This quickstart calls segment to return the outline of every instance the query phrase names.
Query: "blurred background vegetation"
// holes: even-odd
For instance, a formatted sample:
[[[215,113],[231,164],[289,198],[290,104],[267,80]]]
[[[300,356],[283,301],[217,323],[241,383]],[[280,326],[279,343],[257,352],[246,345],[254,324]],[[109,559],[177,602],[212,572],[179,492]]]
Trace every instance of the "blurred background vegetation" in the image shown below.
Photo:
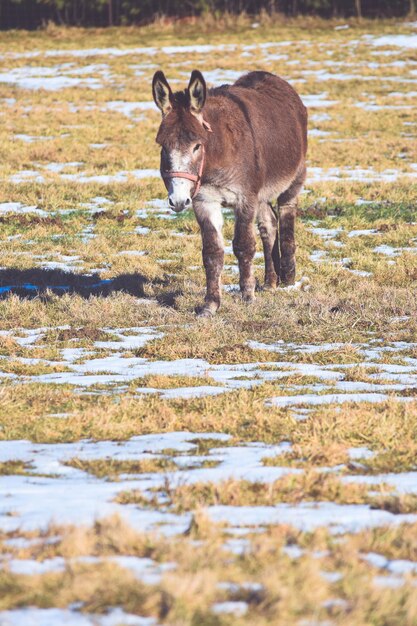
[[[294,17],[300,15],[316,15],[326,18],[349,17],[353,16],[375,18],[415,15],[417,0],[0,0],[0,29],[22,28],[33,29],[49,23],[78,26],[102,26],[144,24],[163,18],[174,20],[185,20],[203,16],[218,19],[225,15],[271,16],[281,14]]]

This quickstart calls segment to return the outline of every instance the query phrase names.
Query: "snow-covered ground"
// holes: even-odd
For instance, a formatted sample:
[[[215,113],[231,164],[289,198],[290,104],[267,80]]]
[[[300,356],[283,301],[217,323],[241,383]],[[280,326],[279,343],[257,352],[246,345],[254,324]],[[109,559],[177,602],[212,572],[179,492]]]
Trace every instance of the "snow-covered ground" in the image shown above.
[[[274,408],[293,421],[313,420],[317,409],[337,411],[347,403],[355,410],[364,405],[384,406],[391,400],[407,410],[417,387],[417,342],[390,341],[370,333],[368,342],[295,342],[247,340],[244,347],[271,353],[268,361],[214,363],[202,358],[147,358],[136,353],[164,336],[165,328],[149,325],[108,328],[103,319],[102,338],[87,344],[75,338],[69,347],[56,346],[53,358],[43,340],[49,332],[67,327],[9,328],[0,331],[0,338],[26,351],[13,357],[14,373],[8,371],[9,355],[0,353],[0,383],[30,386],[69,385],[73,394],[107,396],[116,403],[120,394],[129,393],[133,399],[159,399],[173,403],[230,399],[233,393],[274,383],[273,391],[259,401],[262,409]],[[0,475],[0,531],[14,536],[3,543],[11,551],[0,554],[0,569],[23,576],[62,572],[76,564],[109,562],[127,570],[146,585],[158,584],[164,573],[177,565],[131,555],[98,557],[87,554],[72,560],[59,555],[41,560],[20,557],[13,550],[30,544],[19,533],[49,529],[51,523],[92,525],[95,521],[116,514],[138,531],[157,531],[170,538],[189,531],[194,511],[173,512],[161,496],[158,506],[151,504],[152,495],[170,487],[237,480],[270,484],[286,476],[303,477],[306,470],[296,465],[267,464],[272,459],[293,451],[293,444],[284,438],[268,444],[258,441],[234,443],[229,435],[213,432],[165,432],[130,437],[125,441],[83,439],[69,443],[38,443],[21,439],[0,441],[0,463],[20,462],[25,471]],[[242,72],[234,68],[228,54],[265,69],[282,62],[286,77],[296,86],[309,110],[311,139],[320,147],[324,141],[343,145],[349,139],[320,125],[333,122],[341,100],[331,94],[333,82],[342,88],[349,81],[363,81],[361,100],[347,104],[357,114],[404,116],[404,148],[393,168],[375,164],[360,167],[355,165],[309,166],[307,183],[361,183],[364,193],[371,183],[415,183],[417,175],[416,157],[407,155],[407,142],[415,139],[415,124],[411,119],[417,64],[412,54],[417,48],[417,34],[354,35],[341,46],[370,54],[373,62],[344,62],[333,58],[335,43],[320,44],[330,58],[320,63],[312,58],[312,40],[214,45],[210,44],[39,50],[5,53],[0,84],[12,97],[2,99],[1,120],[17,105],[30,117],[38,104],[22,102],[45,91],[59,107],[67,89],[89,95],[68,104],[70,115],[84,114],[116,116],[136,129],[158,120],[154,104],[142,95],[124,97],[125,75],[118,75],[111,63],[123,57],[127,70],[140,80],[159,66],[154,55],[163,54],[168,70],[181,66],[180,77],[186,81],[195,57],[203,65],[210,55],[222,55],[222,65],[204,72],[209,87],[236,80]],[[37,184],[39,201],[1,197],[0,216],[4,220],[57,217],[68,218],[77,211],[90,220],[115,208],[119,190],[110,201],[106,191],[127,184],[138,185],[136,218],[170,220],[179,246],[194,233],[176,230],[176,218],[155,189],[143,200],[141,185],[154,185],[161,175],[156,167],[133,167],[123,162],[92,168],[83,156],[43,158],[53,139],[69,137],[21,127],[8,135],[16,147],[30,151],[22,167],[9,166],[1,182],[18,190]],[[227,524],[230,553],[244,554],[247,533],[285,524],[302,533],[324,527],[333,535],[355,534],[367,529],[417,522],[417,513],[397,513],[368,504],[341,504],[325,500],[271,505],[211,505],[205,512],[210,520]],[[357,270],[346,252],[340,259],[336,253],[350,244],[367,245],[376,261],[395,264],[417,251],[415,238],[406,245],[383,241],[383,231],[372,226],[347,229],[318,221],[305,229],[319,244],[307,253],[315,268],[334,265],[353,280],[374,280],[373,267]],[[78,607],[60,608],[21,608],[0,612],[0,626],[94,626],[156,626],[157,619],[130,614],[116,607],[103,614],[83,614]],[[417,494],[417,470],[367,472],[366,461],[377,456],[365,443],[349,449],[349,458],[359,470],[350,474],[348,464],[314,467],[319,474],[336,474],[344,486],[357,484],[373,491],[385,485],[390,496],[407,497]],[[31,258],[37,267],[64,272],[61,284],[37,285],[35,278],[20,284],[6,281],[0,285],[0,296],[37,296],[48,287],[53,294],[71,293],[71,275],[85,273],[85,259],[81,254],[39,250],[32,245],[15,255],[24,262]],[[369,552],[362,555],[363,561],[373,568],[375,585],[396,587],[417,573],[416,562]],[[99,477],[74,465],[73,461],[168,461],[170,470],[129,473]],[[53,184],[70,183],[93,191],[73,208],[61,208],[55,200],[47,210],[41,208],[44,195]],[[154,228],[145,223],[134,227],[142,242],[140,249],[118,251],[122,262],[140,260],[147,255],[146,238]],[[244,616],[250,610],[246,600],[215,602],[211,608],[216,615]],[[186,377],[186,381],[176,386],[146,386],[146,376]],[[104,130],[100,136],[90,136],[88,146],[96,153],[105,155],[111,143]],[[137,488],[150,505],[121,504],[119,494]],[[93,294],[113,284],[113,278],[93,277],[89,269],[88,291]],[[88,224],[78,233],[86,247],[98,236],[94,224]],[[71,412],[50,413],[45,406],[45,416],[70,425]],[[291,559],[300,558],[307,551],[295,544],[284,548]],[[303,276],[290,290],[310,291],[310,277]],[[195,440],[211,440],[209,451],[201,453]],[[236,284],[236,265],[228,263],[225,268]],[[357,197],[351,202],[359,208],[373,202]],[[23,237],[13,232],[6,237],[7,244]],[[374,86],[384,83],[383,102]],[[354,379],[359,364],[366,380]],[[237,286],[226,284],[225,291],[234,292]],[[327,572],[337,582],[339,572]],[[406,323],[410,315],[395,319]],[[109,88],[113,95],[101,97]],[[409,57],[397,59],[406,50]]]

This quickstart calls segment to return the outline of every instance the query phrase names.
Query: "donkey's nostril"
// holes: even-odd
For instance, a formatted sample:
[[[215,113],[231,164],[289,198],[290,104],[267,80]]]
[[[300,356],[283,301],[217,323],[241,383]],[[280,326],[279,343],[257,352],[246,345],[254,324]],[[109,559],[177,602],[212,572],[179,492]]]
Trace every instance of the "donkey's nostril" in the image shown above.
[[[175,208],[175,204],[169,196],[168,201],[170,208]]]
[[[188,207],[191,205],[191,198],[187,198],[185,201],[185,206]]]

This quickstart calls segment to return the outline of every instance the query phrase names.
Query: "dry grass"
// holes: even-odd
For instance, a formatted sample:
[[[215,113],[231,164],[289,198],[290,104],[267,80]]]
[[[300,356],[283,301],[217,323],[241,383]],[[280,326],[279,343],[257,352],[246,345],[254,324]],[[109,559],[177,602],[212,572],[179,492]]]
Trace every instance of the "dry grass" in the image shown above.
[[[204,624],[253,623],[257,625],[297,623],[301,616],[307,619],[334,619],[339,624],[368,622],[412,624],[416,614],[415,598],[411,578],[397,591],[376,586],[372,580],[379,571],[363,560],[362,555],[372,551],[394,558],[415,558],[415,525],[364,531],[342,542],[323,531],[307,534],[297,532],[285,527],[273,528],[249,538],[247,547],[241,555],[235,555],[228,549],[223,530],[208,523],[204,516],[197,514],[190,536],[166,540],[161,537],[141,535],[114,518],[102,522],[91,529],[77,528],[51,528],[50,532],[64,536],[61,541],[27,549],[21,556],[41,560],[61,555],[71,564],[65,572],[34,577],[17,576],[3,571],[1,581],[1,608],[8,608],[22,604],[37,604],[41,606],[67,606],[70,602],[82,601],[86,612],[104,611],[106,606],[118,604],[129,611],[157,617],[163,624]],[[160,562],[176,562],[176,569],[165,573],[159,585],[143,585],[117,566],[105,562],[106,556],[133,555],[150,558]],[[212,603],[227,600],[242,600],[248,602],[249,612],[241,618],[215,617],[211,611]],[[100,565],[77,564],[75,559],[87,552],[101,558]],[[299,545],[305,551],[300,558],[287,557],[284,548]],[[341,574],[340,580],[333,582],[325,578],[323,572]],[[326,600],[337,597],[345,601],[338,606],[326,605]],[[232,588],[218,586],[226,581],[234,584]],[[256,582],[258,587],[249,587]]]
[[[66,561],[65,571],[31,576],[17,575],[4,568],[0,575],[0,610],[23,606],[62,607],[81,601],[84,612],[104,612],[113,605],[173,626],[210,626],[326,623],[413,626],[417,621],[414,576],[404,576],[400,588],[377,587],[374,577],[382,573],[361,558],[373,551],[392,559],[416,559],[415,524],[377,528],[335,538],[325,527],[309,534],[281,524],[248,534],[242,555],[231,552],[227,529],[211,523],[202,510],[213,504],[256,506],[320,501],[362,504],[397,514],[417,512],[415,495],[394,493],[381,483],[372,487],[343,482],[344,474],[378,474],[416,471],[417,403],[396,401],[396,390],[381,404],[357,403],[313,407],[304,422],[294,410],[269,405],[269,398],[307,392],[323,381],[316,375],[318,367],[334,367],[346,381],[368,384],[396,382],[395,371],[384,371],[384,365],[402,366],[415,376],[417,322],[416,273],[416,179],[409,177],[417,160],[416,118],[410,69],[417,60],[415,49],[398,49],[394,56],[371,44],[363,35],[410,34],[411,27],[396,22],[348,21],[349,29],[333,30],[340,22],[312,19],[284,20],[261,15],[256,29],[248,17],[227,17],[178,23],[161,20],[143,29],[129,28],[84,30],[53,28],[31,33],[5,33],[0,46],[2,72],[21,72],[48,65],[64,76],[87,76],[100,82],[102,88],[70,87],[55,91],[25,89],[8,83],[0,83],[0,202],[19,202],[45,213],[1,213],[0,286],[21,286],[0,297],[0,440],[63,443],[84,439],[122,441],[138,435],[177,432],[231,434],[229,441],[189,436],[202,468],[215,466],[211,451],[222,446],[291,442],[290,451],[264,461],[265,465],[287,467],[291,473],[272,483],[234,480],[177,484],[167,477],[162,488],[152,492],[130,491],[119,497],[122,503],[189,515],[193,519],[186,534],[169,537],[136,532],[118,518],[98,522],[92,527],[50,527],[46,532],[0,531],[0,555],[40,561],[61,555]],[[297,233],[298,278],[308,276],[309,290],[259,292],[253,305],[243,305],[238,294],[225,292],[222,309],[215,320],[197,321],[193,311],[205,293],[199,230],[192,213],[169,219],[146,203],[166,197],[163,183],[157,178],[108,183],[78,181],[81,175],[100,175],[160,166],[154,138],[160,120],[157,112],[135,110],[130,116],[108,107],[109,101],[149,101],[152,75],[157,65],[182,84],[193,67],[211,71],[263,69],[287,76],[302,95],[322,94],[335,105],[310,109],[310,126],[323,134],[310,134],[309,168],[324,168],[301,197]],[[166,390],[217,384],[208,372],[141,375],[123,385],[98,384],[88,388],[39,382],[38,375],[71,371],[72,365],[114,356],[115,348],[98,348],[99,342],[117,341],[119,328],[153,327],[163,335],[140,348],[121,349],[122,357],[157,361],[199,358],[209,366],[259,363],[259,373],[282,371],[283,377],[262,382],[254,375],[255,386],[204,398],[167,400],[155,395],[138,395],[138,388]],[[156,456],[129,460],[72,458],[68,464],[101,480],[118,481],[122,475],[168,474],[182,467],[177,449]],[[90,47],[138,47],[208,43],[218,47],[209,54],[163,52],[119,56],[73,57],[71,49]],[[158,563],[176,563],[176,569],[164,572],[160,582],[148,586],[106,558],[119,555],[152,558]],[[324,180],[327,168],[397,170],[404,175],[393,182]],[[1,478],[34,476],[31,465],[12,458],[0,463]],[[246,601],[249,612],[241,617],[212,613],[213,602]],[[35,170],[45,181],[10,182],[21,170]],[[375,455],[352,462],[349,448],[368,447]],[[62,56],[24,58],[15,54],[60,49]],[[391,345],[404,342],[365,363],[364,351]],[[313,231],[314,227],[341,229],[328,241]],[[223,233],[228,246],[233,236],[233,219],[227,214]],[[277,42],[279,48],[252,48],[242,57],[242,45]],[[343,344],[314,353],[299,345]],[[25,341],[28,328],[46,330],[30,344]],[[299,545],[305,552],[294,559],[282,548]],[[236,273],[224,271],[224,284],[237,284]],[[71,164],[60,173],[48,169],[49,163]],[[255,259],[257,282],[263,282],[262,261]],[[5,540],[22,537],[35,541],[13,546]],[[102,559],[94,564],[75,560],[86,554]],[[293,364],[313,367],[305,375],[290,369]],[[271,350],[248,346],[253,339],[271,345]],[[374,250],[379,246],[392,246],[395,257]],[[321,572],[339,572],[343,577],[331,582]],[[77,349],[74,362],[62,360],[63,353]],[[350,237],[350,231],[370,229],[376,233]],[[309,257],[314,250],[326,253],[320,263]],[[235,379],[243,384],[252,376],[244,370]],[[288,347],[285,354],[273,350],[279,341]],[[21,288],[29,283],[40,287],[37,293]],[[377,108],[370,111],[355,105],[362,102]],[[337,73],[351,74],[353,78],[339,81]],[[320,471],[340,466],[338,475]],[[221,50],[225,39],[236,48]],[[411,385],[401,395],[415,396]],[[246,581],[261,585],[254,589],[243,585]],[[113,281],[97,288],[100,279]],[[228,253],[226,264],[237,264]],[[322,72],[336,74],[327,81]],[[349,270],[370,272],[365,277]]]
[[[241,506],[273,506],[281,502],[296,504],[303,502],[316,502],[327,501],[345,504],[360,504],[369,502],[368,488],[360,485],[350,484],[346,485],[334,476],[311,471],[300,475],[289,475],[272,483],[254,482],[230,480],[216,484],[210,483],[199,483],[188,485],[172,486],[168,481],[164,488],[159,490],[152,499],[148,500],[148,506],[159,508],[161,501],[163,508],[168,507],[178,513],[216,505]],[[129,504],[136,503],[143,506],[147,499],[139,491],[121,493],[117,500],[123,504]],[[384,492],[384,485],[379,489]]]
[[[169,459],[162,458],[160,459],[147,459],[136,461],[119,461],[110,459],[106,459],[90,461],[77,458],[72,458],[65,464],[67,465],[86,472],[91,473],[100,478],[105,477],[114,480],[121,474],[135,474],[173,471],[179,468]]]

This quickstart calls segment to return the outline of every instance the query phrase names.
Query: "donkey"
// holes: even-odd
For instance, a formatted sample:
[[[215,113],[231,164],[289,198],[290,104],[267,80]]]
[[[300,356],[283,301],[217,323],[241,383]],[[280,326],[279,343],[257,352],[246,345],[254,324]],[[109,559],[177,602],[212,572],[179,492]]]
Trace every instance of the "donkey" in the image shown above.
[[[222,206],[233,207],[235,215],[233,250],[239,264],[240,286],[243,300],[249,302],[254,299],[255,285],[253,262],[256,247],[254,225],[257,220],[265,257],[265,287],[274,289],[278,284],[293,285],[295,278],[295,244],[294,235],[297,200],[306,176],[307,126],[307,111],[297,93],[286,81],[268,72],[255,71],[242,76],[232,85],[225,85],[207,90],[202,72],[193,70],[186,90],[173,93],[163,72],[158,70],[153,77],[152,89],[154,101],[163,114],[156,141],[161,147],[160,171],[168,192],[169,206],[178,213],[192,206],[201,230],[203,247],[202,254],[207,286],[204,304],[196,312],[208,318],[219,309],[221,298],[221,275],[224,259]],[[270,201],[277,198],[277,212]]]

